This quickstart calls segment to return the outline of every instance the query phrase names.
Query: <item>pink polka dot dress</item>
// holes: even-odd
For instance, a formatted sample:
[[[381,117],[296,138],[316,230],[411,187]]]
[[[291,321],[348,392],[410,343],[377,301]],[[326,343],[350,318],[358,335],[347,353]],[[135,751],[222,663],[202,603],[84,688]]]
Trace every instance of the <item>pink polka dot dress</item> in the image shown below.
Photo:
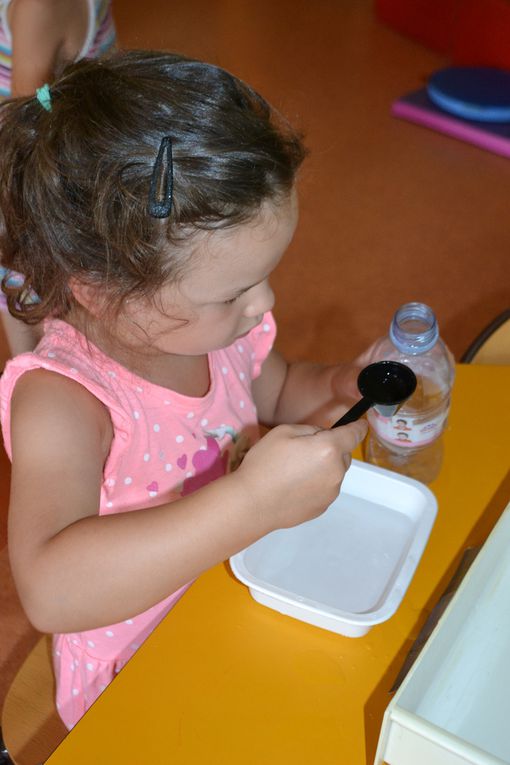
[[[271,314],[266,314],[260,324],[247,335],[230,346],[209,354],[211,388],[203,398],[190,398],[139,378],[102,353],[66,322],[58,320],[47,321],[44,337],[34,352],[17,356],[8,363],[0,381],[0,412],[6,452],[11,455],[10,430],[10,402],[15,383],[25,371],[45,368],[71,378],[84,386],[109,409],[114,429],[113,443],[104,469],[98,513],[102,515],[124,512],[178,500],[237,467],[246,452],[259,437],[256,410],[251,392],[251,381],[257,377],[274,341],[275,327]],[[190,585],[188,584],[141,614],[135,614],[121,623],[77,633],[54,635],[54,664],[57,683],[57,707],[66,726],[72,728]]]

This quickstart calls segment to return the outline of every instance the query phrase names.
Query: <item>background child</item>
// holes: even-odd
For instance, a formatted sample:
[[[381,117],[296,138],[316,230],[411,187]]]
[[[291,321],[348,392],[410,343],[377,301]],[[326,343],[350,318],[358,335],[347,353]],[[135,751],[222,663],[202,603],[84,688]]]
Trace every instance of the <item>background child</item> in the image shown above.
[[[299,138],[256,92],[222,69],[169,54],[133,51],[70,66],[42,98],[23,98],[3,105],[0,117],[0,243],[7,267],[24,274],[24,285],[3,285],[12,314],[34,324],[49,316],[39,347],[10,361],[0,381],[1,418],[6,449],[12,460],[12,489],[9,519],[9,546],[13,573],[25,609],[38,630],[57,633],[54,640],[58,708],[68,728],[76,722],[199,573],[272,530],[297,524],[320,514],[337,495],[353,449],[366,432],[361,422],[331,431],[318,427],[335,421],[354,397],[359,364],[325,367],[304,362],[288,365],[272,347],[275,334],[269,278],[292,239],[298,216],[295,177],[305,153]],[[275,428],[258,441],[258,420]]]
[[[111,0],[53,0],[47,3],[36,0],[0,0],[0,98],[34,94],[37,88],[50,81],[62,70],[64,64],[79,59],[100,56],[112,49],[115,43],[115,31],[111,9]],[[0,301],[0,315],[12,354],[34,349],[38,334],[34,329],[13,319],[6,311],[5,302]],[[5,276],[5,269],[0,266],[0,279]]]

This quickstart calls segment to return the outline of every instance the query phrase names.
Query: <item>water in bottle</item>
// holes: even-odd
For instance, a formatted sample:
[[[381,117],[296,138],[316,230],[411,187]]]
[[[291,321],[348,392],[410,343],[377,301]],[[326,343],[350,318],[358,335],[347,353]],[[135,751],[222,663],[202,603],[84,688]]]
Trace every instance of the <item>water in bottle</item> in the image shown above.
[[[391,323],[389,336],[383,338],[376,344],[373,360],[394,360],[409,365],[417,376],[417,387],[415,393],[403,404],[394,416],[389,418],[381,416],[374,408],[368,414],[370,429],[365,448],[365,458],[372,463],[429,483],[437,477],[441,466],[443,445],[441,436],[446,424],[450,403],[450,394],[454,376],[454,368],[451,355],[440,337],[436,318],[432,310],[424,304],[415,302],[403,305],[396,312]]]

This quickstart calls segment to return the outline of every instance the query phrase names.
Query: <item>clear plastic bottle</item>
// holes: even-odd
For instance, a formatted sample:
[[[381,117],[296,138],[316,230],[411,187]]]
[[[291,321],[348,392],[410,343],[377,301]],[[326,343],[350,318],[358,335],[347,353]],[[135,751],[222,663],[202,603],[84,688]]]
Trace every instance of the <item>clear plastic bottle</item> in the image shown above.
[[[369,410],[368,417],[370,428],[365,447],[365,459],[369,462],[412,477],[428,484],[437,477],[441,467],[443,446],[441,435],[446,425],[450,404],[450,394],[454,378],[454,368],[452,356],[439,336],[437,321],[432,309],[423,303],[413,302],[401,306],[396,312],[391,323],[389,336],[382,338],[375,346],[373,361],[394,360],[406,364],[413,369],[417,377],[417,387],[415,393],[404,403],[393,417],[383,417],[374,409]]]

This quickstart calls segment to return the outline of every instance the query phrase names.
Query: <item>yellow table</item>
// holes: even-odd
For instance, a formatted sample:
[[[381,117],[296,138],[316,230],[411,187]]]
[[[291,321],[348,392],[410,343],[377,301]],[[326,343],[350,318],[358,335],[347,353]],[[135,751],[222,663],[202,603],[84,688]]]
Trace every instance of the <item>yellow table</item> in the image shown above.
[[[458,366],[449,426],[445,438],[445,462],[439,479],[431,486],[439,501],[438,517],[422,561],[396,615],[361,638],[347,638],[297,621],[257,604],[244,586],[233,578],[226,565],[219,565],[201,577],[47,762],[51,765],[173,763],[177,764],[294,765],[362,765],[372,761],[389,690],[415,637],[456,567],[466,546],[483,541],[510,498],[510,367]]]

